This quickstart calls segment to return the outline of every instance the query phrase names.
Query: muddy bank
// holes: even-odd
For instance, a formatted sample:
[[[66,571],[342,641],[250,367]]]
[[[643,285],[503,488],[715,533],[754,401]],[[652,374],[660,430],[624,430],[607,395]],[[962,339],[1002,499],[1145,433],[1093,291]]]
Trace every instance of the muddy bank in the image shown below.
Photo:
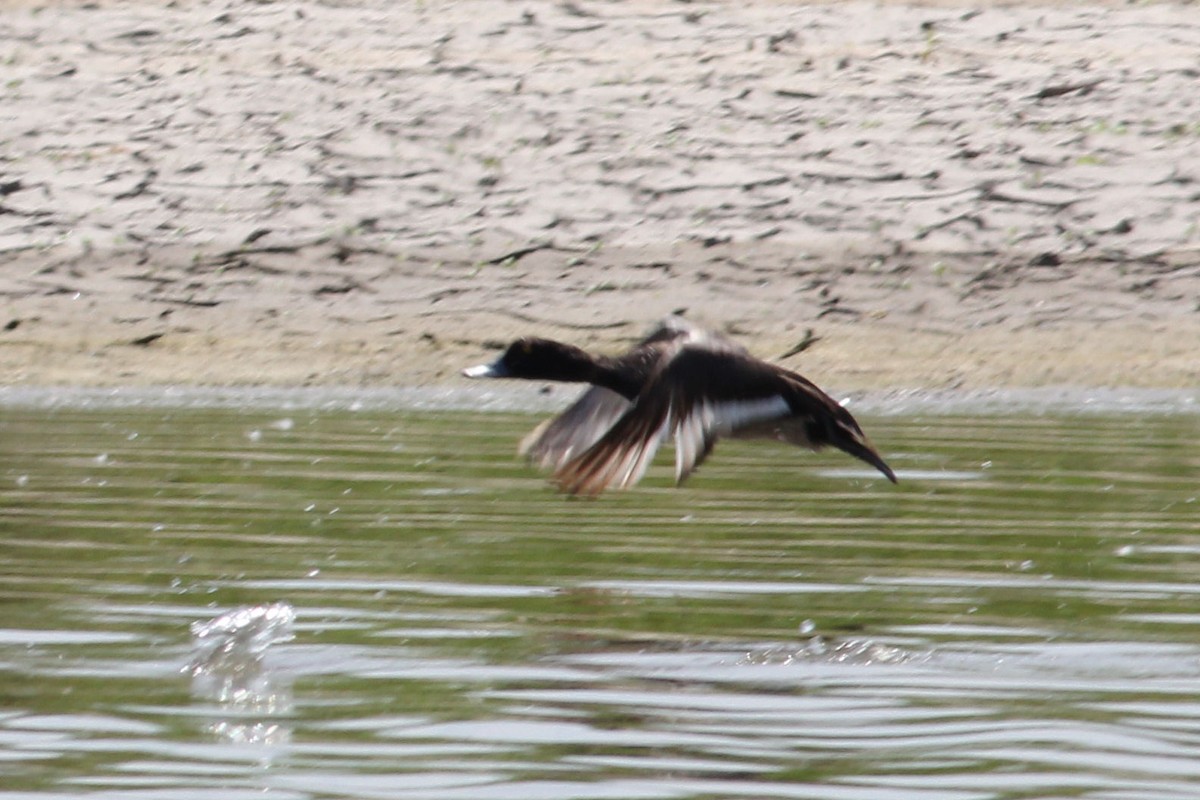
[[[0,163],[0,382],[33,385],[406,385],[456,382],[458,369],[518,333],[538,333],[600,348],[620,347],[659,315],[678,309],[737,335],[763,356],[779,357],[809,337],[813,346],[785,361],[824,383],[846,388],[964,388],[1049,385],[1187,387],[1200,378],[1194,343],[1200,340],[1200,130],[1195,124],[1200,24],[1193,6],[1023,5],[1005,8],[855,4],[604,2],[479,2],[450,3],[232,3],[8,5],[0,13],[0,35],[13,46],[0,104],[5,121]]]

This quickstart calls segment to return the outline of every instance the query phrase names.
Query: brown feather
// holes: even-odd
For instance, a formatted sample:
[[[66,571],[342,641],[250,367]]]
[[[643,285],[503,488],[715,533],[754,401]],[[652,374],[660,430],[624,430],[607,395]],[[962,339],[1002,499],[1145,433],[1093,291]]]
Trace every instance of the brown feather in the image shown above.
[[[681,483],[708,457],[720,435],[767,436],[817,449],[832,445],[876,467],[894,483],[896,477],[867,439],[850,413],[807,379],[789,370],[735,353],[684,344],[651,378],[631,408],[583,454],[559,466],[554,480],[565,492],[594,495],[606,489],[626,488],[639,480],[664,437],[676,436],[677,457],[676,482]],[[787,427],[798,427],[799,433],[788,436],[779,435]]]

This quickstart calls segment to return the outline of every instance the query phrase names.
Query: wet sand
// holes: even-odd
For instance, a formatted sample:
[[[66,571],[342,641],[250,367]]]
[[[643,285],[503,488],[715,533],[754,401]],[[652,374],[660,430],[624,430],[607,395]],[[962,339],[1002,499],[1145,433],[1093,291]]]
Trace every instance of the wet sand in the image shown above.
[[[297,3],[147,2],[35,5],[24,1],[0,4],[0,36],[12,46],[0,97],[0,315],[0,382],[9,385],[365,386],[456,384],[460,366],[480,361],[514,335],[537,333],[600,349],[620,348],[660,315],[680,309],[743,340],[754,350],[838,389],[960,389],[1062,386],[1193,387],[1200,381],[1200,134],[1195,87],[1200,74],[1200,19],[1194,5],[955,5],[620,2]]]

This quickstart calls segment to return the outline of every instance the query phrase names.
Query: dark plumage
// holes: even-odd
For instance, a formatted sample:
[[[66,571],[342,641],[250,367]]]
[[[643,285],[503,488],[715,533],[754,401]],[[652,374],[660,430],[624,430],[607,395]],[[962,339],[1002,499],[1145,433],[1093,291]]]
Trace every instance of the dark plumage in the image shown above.
[[[524,440],[520,450],[545,469],[552,470],[555,481],[566,493],[596,495],[608,488],[625,488],[639,482],[664,438],[675,439],[677,483],[682,483],[707,457],[719,437],[772,438],[816,450],[831,445],[874,466],[893,483],[897,479],[848,411],[801,375],[755,358],[731,340],[671,317],[628,352],[617,357],[592,356],[577,348],[546,339],[517,339],[495,363],[463,370],[468,377],[506,377],[589,383],[594,386],[558,417],[540,426]]]
[[[518,451],[546,471],[556,471],[574,456],[579,455],[597,441],[627,411],[647,380],[659,367],[666,349],[684,341],[746,354],[744,349],[724,337],[691,324],[679,316],[671,316],[661,321],[629,351],[617,357],[594,357],[573,346],[543,339],[527,338],[514,341],[502,356],[493,363],[463,370],[468,377],[505,377],[593,383],[591,387],[561,414],[540,424],[521,441]],[[594,379],[596,369],[604,369],[607,378]]]

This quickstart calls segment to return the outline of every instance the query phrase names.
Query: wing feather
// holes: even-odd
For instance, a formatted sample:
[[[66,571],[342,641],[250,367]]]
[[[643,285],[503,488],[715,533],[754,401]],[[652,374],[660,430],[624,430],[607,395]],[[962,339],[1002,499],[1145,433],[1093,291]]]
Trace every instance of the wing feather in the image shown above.
[[[673,421],[675,447],[676,451],[676,483],[680,484],[693,472],[711,451],[715,442],[714,419],[711,406],[705,402],[692,404],[684,414]]]
[[[667,433],[670,420],[670,403],[650,403],[658,408],[649,409],[633,406],[590,448],[580,455],[564,464],[555,472],[554,480],[562,490],[572,494],[595,496],[609,488],[624,489],[638,482],[643,476]]]
[[[631,405],[624,397],[604,387],[594,386],[582,393],[579,399],[558,416],[542,423],[523,439],[517,451],[543,470],[555,471],[572,458],[584,452],[603,436]]]

